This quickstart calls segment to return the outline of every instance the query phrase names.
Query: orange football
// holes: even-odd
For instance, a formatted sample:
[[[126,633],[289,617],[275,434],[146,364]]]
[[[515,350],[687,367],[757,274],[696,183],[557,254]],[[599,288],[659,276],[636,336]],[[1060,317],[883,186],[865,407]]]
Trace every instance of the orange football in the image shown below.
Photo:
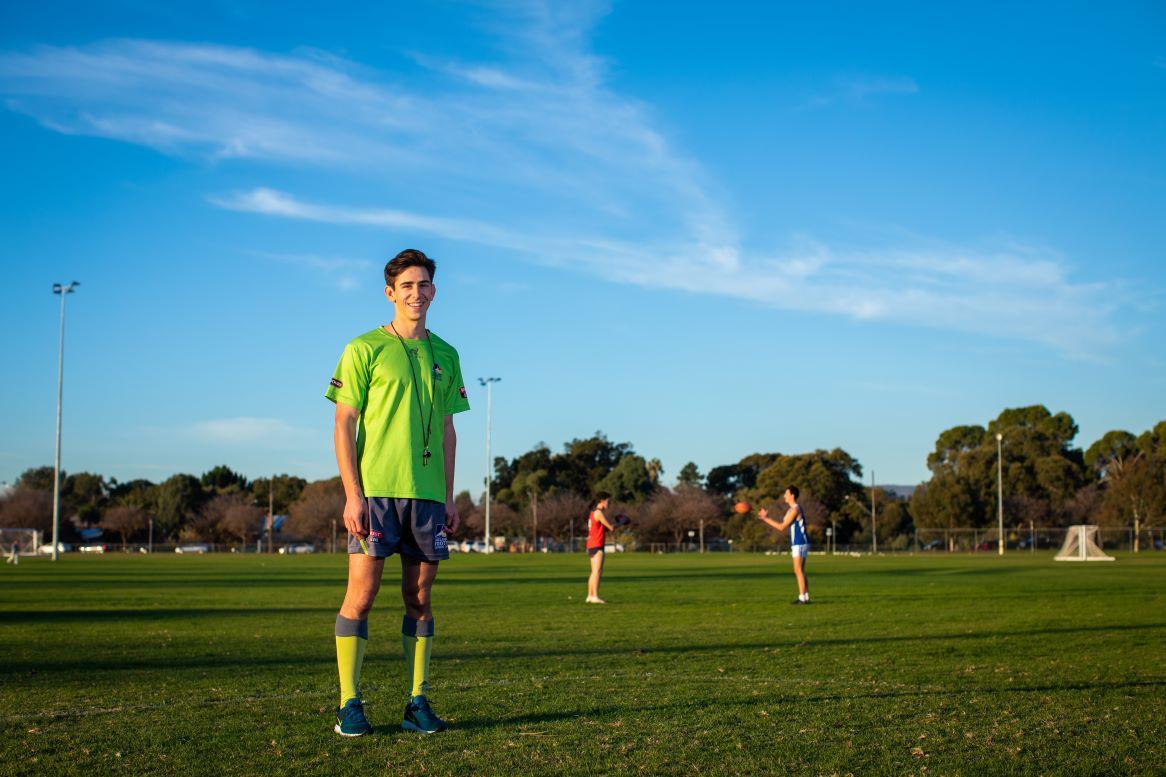
[[[749,503],[744,501],[742,501],[735,504],[734,509],[736,513],[744,515],[750,513],[752,508]]]

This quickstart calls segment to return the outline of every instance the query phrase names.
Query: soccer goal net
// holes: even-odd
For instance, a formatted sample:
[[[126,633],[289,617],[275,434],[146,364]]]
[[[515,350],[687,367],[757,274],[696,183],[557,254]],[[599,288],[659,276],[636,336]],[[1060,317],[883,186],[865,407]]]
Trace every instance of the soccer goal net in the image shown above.
[[[1092,525],[1075,525],[1068,527],[1063,545],[1054,559],[1058,561],[1114,561],[1113,557],[1105,554],[1099,543],[1099,527]]]
[[[17,553],[25,555],[35,554],[40,542],[40,532],[34,529],[14,528],[0,528],[0,550],[5,555],[9,554],[15,545],[17,549]]]

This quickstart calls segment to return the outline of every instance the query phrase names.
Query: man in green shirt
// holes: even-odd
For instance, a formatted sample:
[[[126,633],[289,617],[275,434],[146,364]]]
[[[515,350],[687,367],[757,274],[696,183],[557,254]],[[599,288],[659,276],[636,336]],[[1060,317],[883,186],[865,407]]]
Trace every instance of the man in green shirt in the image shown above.
[[[456,438],[452,415],[470,409],[456,349],[426,329],[426,315],[435,295],[435,263],[419,250],[407,249],[385,265],[385,293],[394,310],[393,321],[349,341],[324,396],[335,403],[334,445],[346,496],[343,520],[349,533],[348,589],[336,620],[335,635],[341,691],[335,731],[343,736],[360,736],[373,731],[364,714],[358,682],[368,637],[367,619],[379,589],[386,557],[400,554],[405,613],[401,629],[406,675],[411,688],[401,728],[431,734],[447,726],[433,711],[426,696],[434,623],[429,595],[440,561],[448,559],[446,532],[456,533],[460,522],[453,497]]]

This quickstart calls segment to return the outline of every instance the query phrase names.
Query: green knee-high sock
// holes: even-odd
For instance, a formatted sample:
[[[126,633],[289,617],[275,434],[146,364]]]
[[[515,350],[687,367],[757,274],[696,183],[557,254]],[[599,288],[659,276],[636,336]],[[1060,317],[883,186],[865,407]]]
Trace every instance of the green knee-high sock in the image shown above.
[[[337,615],[335,630],[336,650],[340,684],[340,705],[343,706],[349,700],[360,696],[360,679],[363,660],[367,644],[367,620],[356,620]]]
[[[410,688],[410,697],[427,695],[430,660],[434,630],[434,620],[421,621],[405,616],[402,625],[402,643],[405,662],[405,679]]]

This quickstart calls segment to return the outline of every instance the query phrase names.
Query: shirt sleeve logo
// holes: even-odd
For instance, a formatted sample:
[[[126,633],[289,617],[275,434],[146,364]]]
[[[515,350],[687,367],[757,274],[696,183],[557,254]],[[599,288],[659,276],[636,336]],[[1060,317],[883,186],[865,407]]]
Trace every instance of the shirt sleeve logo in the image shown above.
[[[465,387],[463,386],[459,388],[459,392],[460,396],[464,399],[468,399],[468,395]]]
[[[330,382],[332,386],[339,389],[343,387],[342,381],[336,378],[331,378]]]

